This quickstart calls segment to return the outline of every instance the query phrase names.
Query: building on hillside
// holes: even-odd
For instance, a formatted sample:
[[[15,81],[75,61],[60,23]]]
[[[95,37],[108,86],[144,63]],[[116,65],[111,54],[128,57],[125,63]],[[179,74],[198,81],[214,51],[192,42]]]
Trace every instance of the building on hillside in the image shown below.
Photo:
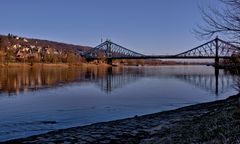
[[[28,40],[24,38],[23,40],[24,42],[28,42]]]

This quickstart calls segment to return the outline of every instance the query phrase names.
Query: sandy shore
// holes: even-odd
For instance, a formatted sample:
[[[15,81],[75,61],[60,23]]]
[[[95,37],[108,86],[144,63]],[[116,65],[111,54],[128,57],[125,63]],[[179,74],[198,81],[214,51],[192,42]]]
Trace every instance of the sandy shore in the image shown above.
[[[240,95],[234,95],[225,100],[194,105],[174,110],[168,111],[147,115],[113,121],[93,124],[92,125],[77,127],[54,131],[48,133],[21,139],[19,139],[5,142],[8,143],[40,143],[38,144],[46,143],[82,143],[80,144],[89,143],[135,143],[148,144],[157,143],[155,144],[164,143],[240,143],[240,110],[239,101]]]

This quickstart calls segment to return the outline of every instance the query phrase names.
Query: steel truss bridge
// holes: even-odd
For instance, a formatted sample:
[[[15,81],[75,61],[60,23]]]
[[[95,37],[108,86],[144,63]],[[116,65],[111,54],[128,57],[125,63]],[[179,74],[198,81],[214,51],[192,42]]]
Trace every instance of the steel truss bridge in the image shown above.
[[[107,60],[107,63],[111,64],[112,60],[119,59],[215,59],[215,63],[219,65],[219,59],[228,59],[235,55],[239,54],[240,52],[240,47],[237,46],[225,41],[220,39],[218,37],[214,39],[201,45],[194,48],[175,55],[145,55],[131,50],[112,42],[108,40],[93,48],[86,52],[81,54],[81,56],[85,57],[86,59],[90,61],[92,60],[103,59]]]

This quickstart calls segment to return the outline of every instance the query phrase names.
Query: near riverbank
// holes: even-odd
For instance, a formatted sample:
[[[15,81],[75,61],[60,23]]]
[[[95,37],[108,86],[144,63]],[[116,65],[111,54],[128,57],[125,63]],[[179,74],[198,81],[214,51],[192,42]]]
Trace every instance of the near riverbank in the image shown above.
[[[56,143],[126,143],[140,143],[144,144],[151,143],[213,143],[240,143],[240,104],[239,102],[240,94],[232,96],[225,100],[222,100],[190,106],[174,110],[141,116],[119,120],[99,123],[90,125],[59,130],[39,135],[26,138],[9,141],[5,143],[9,143]]]

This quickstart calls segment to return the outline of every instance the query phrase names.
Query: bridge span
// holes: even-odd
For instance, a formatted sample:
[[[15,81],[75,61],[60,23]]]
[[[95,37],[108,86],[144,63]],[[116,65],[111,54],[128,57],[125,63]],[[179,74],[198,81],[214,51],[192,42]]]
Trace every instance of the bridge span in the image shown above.
[[[238,55],[240,52],[240,47],[237,46],[225,41],[220,39],[218,37],[214,39],[201,45],[194,48],[175,55],[145,55],[131,50],[112,42],[108,40],[93,48],[86,52],[81,54],[84,57],[88,60],[105,59],[110,65],[112,62],[112,60],[119,59],[213,59],[215,60],[215,64],[218,65],[219,63],[219,59],[228,59],[235,55]]]

